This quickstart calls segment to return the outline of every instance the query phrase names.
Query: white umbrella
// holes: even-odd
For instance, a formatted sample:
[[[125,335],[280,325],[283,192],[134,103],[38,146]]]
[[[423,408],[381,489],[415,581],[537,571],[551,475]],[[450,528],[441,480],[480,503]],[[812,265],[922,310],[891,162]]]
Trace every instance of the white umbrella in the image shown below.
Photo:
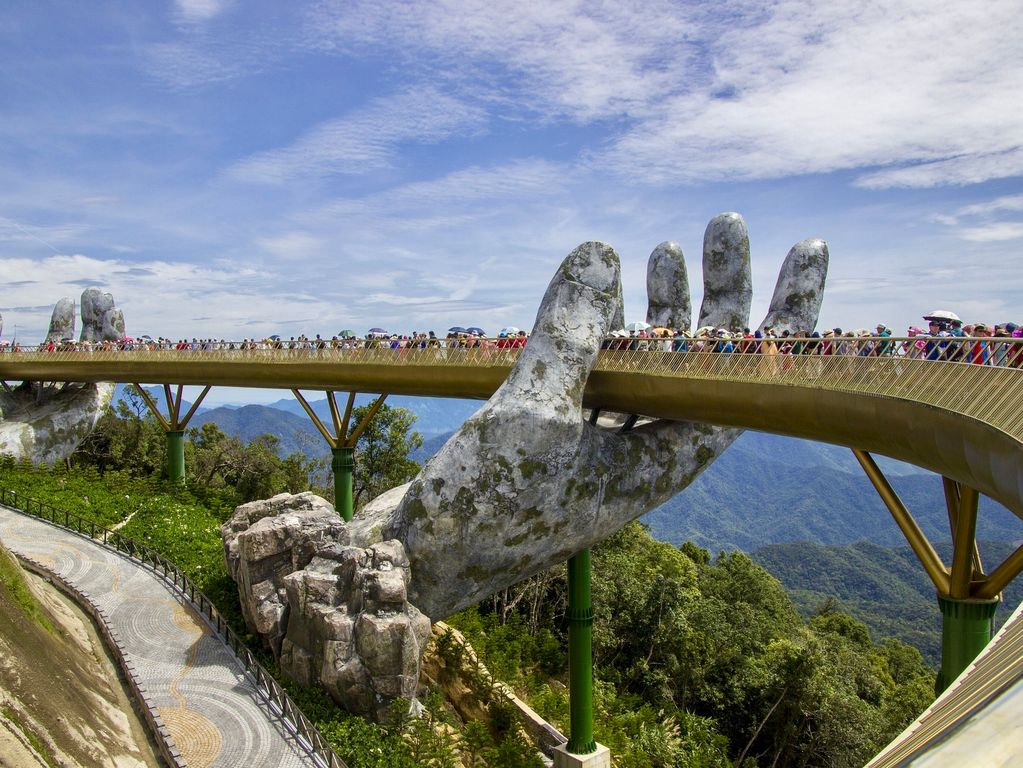
[[[961,318],[953,312],[945,310],[935,310],[930,313],[923,316],[923,319],[930,321],[934,320],[941,321],[954,321],[961,322]]]
[[[520,331],[520,329],[514,326],[507,326],[509,327],[502,328],[499,333],[505,335],[517,335]]]
[[[624,329],[630,332],[635,332],[647,330],[653,326],[645,322],[639,321],[628,324]]]

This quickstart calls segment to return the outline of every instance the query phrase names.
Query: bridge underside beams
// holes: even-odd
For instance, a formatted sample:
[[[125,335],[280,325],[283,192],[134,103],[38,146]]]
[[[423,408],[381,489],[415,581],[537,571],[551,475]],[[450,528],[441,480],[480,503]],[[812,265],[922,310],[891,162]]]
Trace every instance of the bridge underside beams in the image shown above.
[[[650,376],[630,378],[625,374],[593,373],[588,384],[584,405],[622,412],[631,412],[680,421],[693,421],[752,429],[831,443],[886,456],[926,468],[991,497],[1023,519],[1023,446],[1016,438],[975,419],[920,403],[863,393],[833,391],[796,386]]]

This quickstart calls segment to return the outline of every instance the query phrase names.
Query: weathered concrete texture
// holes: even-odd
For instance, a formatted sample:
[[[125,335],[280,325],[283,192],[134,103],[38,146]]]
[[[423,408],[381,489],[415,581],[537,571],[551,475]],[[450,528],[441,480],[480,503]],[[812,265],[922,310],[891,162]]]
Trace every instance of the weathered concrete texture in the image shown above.
[[[761,327],[773,326],[779,333],[786,330],[796,333],[811,333],[816,324],[829,262],[828,246],[825,241],[818,239],[806,239],[796,244],[789,252],[777,282],[769,311]]]
[[[283,493],[269,500],[240,506],[222,529],[228,566],[239,587],[243,612],[248,628],[262,636],[279,662],[283,672],[305,686],[321,684],[338,703],[355,712],[383,720],[396,697],[415,699],[423,653],[430,634],[431,621],[406,600],[411,573],[404,549],[398,541],[380,541],[366,548],[351,546],[348,528],[327,501],[308,493],[291,496]]]
[[[619,309],[621,292],[618,255],[608,245],[590,242],[572,252],[552,280],[541,305],[531,339],[505,383],[480,411],[430,460],[400,500],[376,503],[370,516],[357,515],[351,524],[352,542],[363,547],[381,538],[404,541],[415,576],[409,585],[410,600],[430,616],[440,619],[606,538],[617,529],[680,492],[741,433],[697,423],[649,422],[623,434],[593,426],[580,417],[582,393],[602,341]],[[702,321],[731,326],[747,326],[751,286],[748,240],[741,217],[726,213],[710,223]],[[827,249],[821,245],[795,249],[783,267],[779,283],[785,286],[802,279],[804,301],[771,307],[776,322],[788,321],[812,329],[819,309],[826,269],[809,269],[808,262],[827,262]]]
[[[652,253],[648,262],[647,281],[648,307],[646,321],[656,327],[666,327],[671,329],[689,331],[691,327],[691,315],[690,292],[686,267],[683,252],[679,243],[667,241],[658,245]]]
[[[96,343],[104,341],[116,341],[122,339],[125,334],[125,326],[123,316],[120,310],[115,307],[114,300],[110,293],[104,293],[95,287],[84,290],[81,297],[81,310],[82,324],[81,341]]]
[[[107,383],[72,385],[58,391],[37,385],[24,385],[11,392],[0,392],[0,411],[5,419],[0,424],[0,453],[19,459],[27,458],[35,464],[52,464],[69,456],[90,433],[113,395],[115,385]]]
[[[62,297],[55,305],[52,313],[48,331],[46,341],[59,342],[63,339],[73,337],[75,325],[74,321],[75,305],[70,297]]]
[[[697,327],[710,325],[730,329],[740,329],[747,325],[752,298],[752,283],[750,263],[750,249],[748,229],[743,217],[737,213],[723,213],[714,217],[707,226],[704,237],[703,256],[704,295]]]

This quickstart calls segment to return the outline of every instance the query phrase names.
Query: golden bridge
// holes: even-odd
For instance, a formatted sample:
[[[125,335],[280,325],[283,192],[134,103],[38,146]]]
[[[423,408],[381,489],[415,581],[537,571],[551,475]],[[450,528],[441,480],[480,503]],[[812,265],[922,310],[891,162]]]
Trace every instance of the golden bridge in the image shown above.
[[[967,722],[1023,678],[1023,619],[1018,611],[988,651],[1008,654],[998,662],[972,661],[989,639],[992,617],[1002,589],[1023,569],[1023,545],[1000,564],[983,564],[975,539],[979,494],[987,495],[1023,519],[1023,370],[1012,366],[1023,341],[942,339],[947,348],[936,361],[914,356],[918,339],[858,339],[843,340],[845,354],[822,354],[821,340],[785,340],[803,354],[779,354],[776,341],[737,342],[740,348],[724,353],[687,345],[688,351],[604,349],[587,381],[582,401],[594,424],[600,411],[629,415],[624,430],[640,418],[698,422],[753,429],[850,447],[934,584],[946,624],[940,687],[950,686],[936,704],[872,765],[909,765]],[[168,414],[161,414],[149,394],[144,395],[168,433],[180,434],[211,386],[291,389],[333,449],[351,449],[364,423],[346,438],[355,392],[388,395],[487,399],[506,378],[520,350],[486,346],[473,348],[251,349],[178,350],[145,348],[120,351],[29,351],[0,353],[0,379],[5,381],[124,382],[164,385]],[[876,453],[929,469],[942,477],[953,548],[951,563],[945,564],[872,458]],[[333,421],[328,427],[312,411],[300,390],[326,391]],[[204,387],[188,413],[181,415],[182,386]],[[968,363],[980,344],[985,345],[984,360],[1009,362],[1009,366]],[[349,394],[343,417],[334,394]]]

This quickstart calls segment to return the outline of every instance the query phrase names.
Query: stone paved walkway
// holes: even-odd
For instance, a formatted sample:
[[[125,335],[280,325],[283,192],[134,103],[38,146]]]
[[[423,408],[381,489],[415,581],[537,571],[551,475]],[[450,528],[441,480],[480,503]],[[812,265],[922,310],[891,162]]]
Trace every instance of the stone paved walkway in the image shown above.
[[[213,768],[314,766],[318,764],[266,705],[235,658],[201,618],[166,582],[149,570],[114,551],[68,531],[0,506],[0,541],[14,553],[34,560],[77,589],[104,615],[135,679],[165,726],[188,768]]]

